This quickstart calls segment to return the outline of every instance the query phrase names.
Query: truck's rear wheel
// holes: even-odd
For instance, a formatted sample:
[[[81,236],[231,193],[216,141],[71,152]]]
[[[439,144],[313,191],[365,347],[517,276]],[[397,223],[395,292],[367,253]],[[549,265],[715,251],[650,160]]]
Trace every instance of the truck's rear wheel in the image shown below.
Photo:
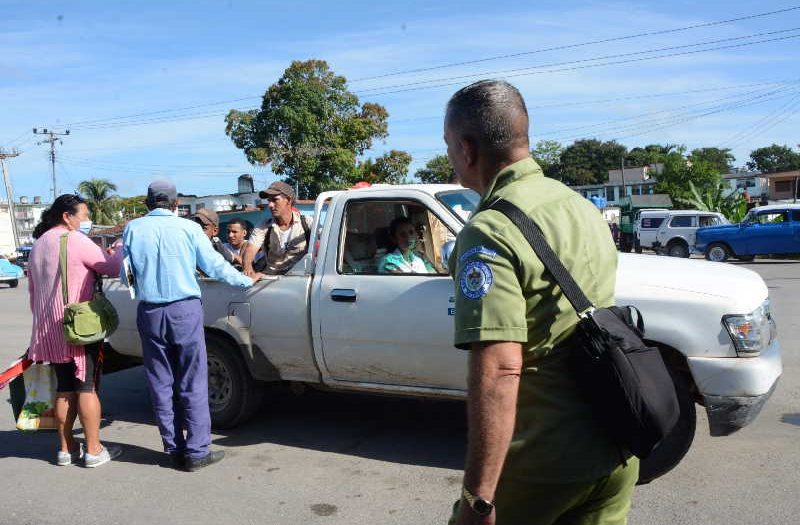
[[[677,466],[688,451],[693,441],[696,428],[696,413],[695,404],[689,389],[689,381],[679,372],[670,369],[675,386],[680,409],[679,421],[670,433],[649,456],[640,462],[640,471],[638,484],[645,484],[665,474]]]
[[[667,254],[672,257],[688,258],[690,254],[689,249],[685,242],[681,241],[671,241],[667,246]]]
[[[208,376],[209,402],[212,427],[217,428],[230,428],[242,423],[252,416],[261,404],[263,393],[263,386],[252,378],[238,349],[225,338],[213,333],[206,333],[206,341],[208,360]]]

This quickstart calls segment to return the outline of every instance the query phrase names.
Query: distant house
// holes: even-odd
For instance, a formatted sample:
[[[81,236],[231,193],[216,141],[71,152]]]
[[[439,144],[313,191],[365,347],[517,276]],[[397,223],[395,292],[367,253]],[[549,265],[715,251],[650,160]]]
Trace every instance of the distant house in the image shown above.
[[[768,183],[768,193],[770,201],[775,201],[796,200],[800,195],[798,188],[798,181],[800,178],[800,170],[789,171],[766,174],[764,175],[767,179]]]
[[[758,172],[750,172],[743,170],[734,170],[733,172],[723,175],[723,179],[728,185],[725,195],[729,195],[734,192],[746,192],[750,196],[752,200],[766,200],[768,197],[768,184],[766,176]]]
[[[609,177],[607,182],[599,184],[582,185],[572,186],[572,189],[589,199],[593,197],[605,198],[607,206],[619,206],[619,201],[623,196],[646,195],[651,195],[655,192],[656,178],[663,170],[663,164],[655,164],[650,166],[626,167],[624,169],[608,170]]]

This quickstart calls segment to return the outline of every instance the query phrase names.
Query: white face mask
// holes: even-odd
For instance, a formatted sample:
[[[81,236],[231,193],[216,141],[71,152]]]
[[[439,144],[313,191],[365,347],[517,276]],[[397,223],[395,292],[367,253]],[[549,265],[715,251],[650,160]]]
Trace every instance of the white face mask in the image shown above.
[[[93,223],[90,219],[86,221],[81,221],[78,230],[86,235],[88,235],[92,228]]]

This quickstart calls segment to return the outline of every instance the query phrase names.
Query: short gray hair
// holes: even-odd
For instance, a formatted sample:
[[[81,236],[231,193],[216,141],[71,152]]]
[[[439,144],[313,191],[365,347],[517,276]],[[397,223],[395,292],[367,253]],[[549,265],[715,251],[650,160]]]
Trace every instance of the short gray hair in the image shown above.
[[[474,139],[480,148],[496,159],[504,159],[515,146],[528,144],[528,115],[526,105],[519,91],[510,83],[500,80],[482,80],[460,89],[450,99],[447,105],[445,122],[447,126],[464,136]]]

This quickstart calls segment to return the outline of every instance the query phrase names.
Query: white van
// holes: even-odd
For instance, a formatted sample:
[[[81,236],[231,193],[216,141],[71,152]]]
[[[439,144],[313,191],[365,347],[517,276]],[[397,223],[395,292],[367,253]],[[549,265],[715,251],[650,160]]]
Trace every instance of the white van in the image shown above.
[[[698,228],[703,227],[724,225],[730,223],[723,214],[716,212],[692,210],[669,211],[658,229],[653,249],[660,253],[675,257],[687,257],[695,251],[696,232]]]
[[[664,208],[654,209],[643,209],[639,211],[637,218],[634,224],[634,250],[638,253],[642,253],[643,248],[654,249],[654,244],[656,241],[656,234],[662,223],[670,211]]]

